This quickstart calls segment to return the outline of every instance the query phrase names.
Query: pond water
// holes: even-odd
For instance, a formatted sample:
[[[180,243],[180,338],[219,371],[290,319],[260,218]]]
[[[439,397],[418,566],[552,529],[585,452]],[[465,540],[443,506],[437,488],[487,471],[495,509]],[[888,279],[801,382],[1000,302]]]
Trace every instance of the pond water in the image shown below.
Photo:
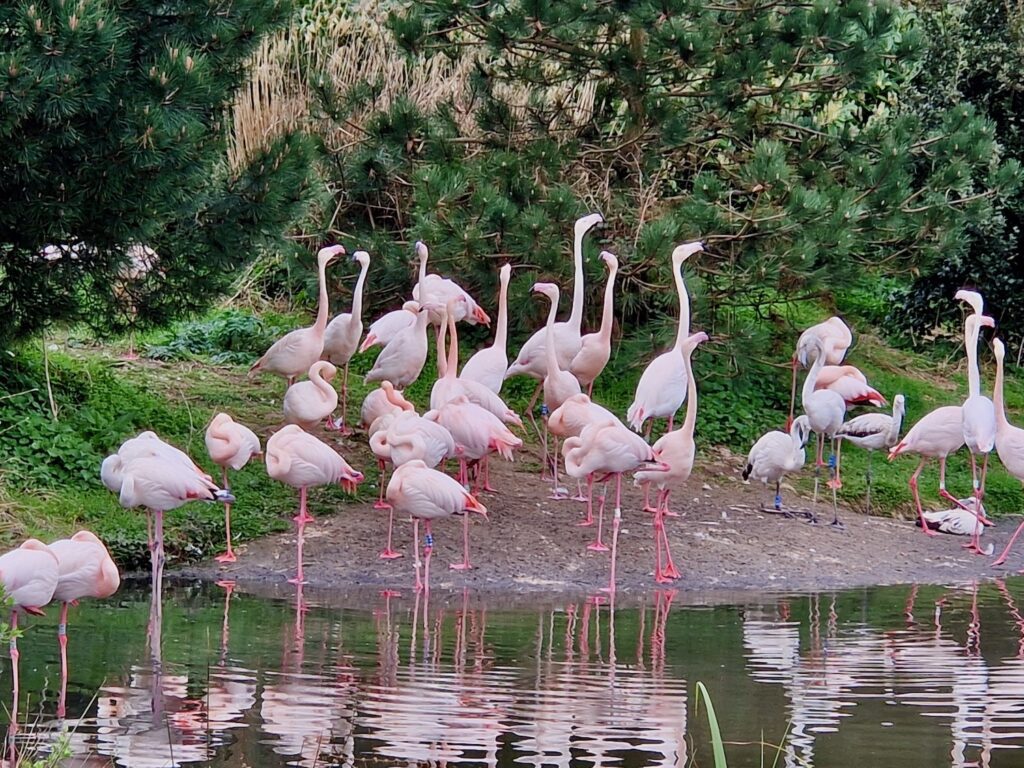
[[[693,685],[701,680],[712,694],[732,767],[772,765],[780,745],[779,766],[1024,766],[1024,599],[1024,581],[1012,579],[978,586],[880,588],[827,594],[743,596],[732,603],[682,604],[695,598],[662,591],[614,607],[584,598],[511,605],[469,594],[432,594],[428,603],[409,594],[258,597],[216,585],[168,585],[161,622],[152,621],[148,589],[126,589],[106,603],[85,603],[70,613],[66,717],[59,717],[60,663],[53,609],[46,619],[33,619],[19,642],[21,697],[5,750],[46,749],[63,737],[73,754],[67,765],[175,766],[394,765],[505,766],[673,766],[713,764],[704,707],[696,708]],[[4,657],[0,693],[11,707],[10,660]]]

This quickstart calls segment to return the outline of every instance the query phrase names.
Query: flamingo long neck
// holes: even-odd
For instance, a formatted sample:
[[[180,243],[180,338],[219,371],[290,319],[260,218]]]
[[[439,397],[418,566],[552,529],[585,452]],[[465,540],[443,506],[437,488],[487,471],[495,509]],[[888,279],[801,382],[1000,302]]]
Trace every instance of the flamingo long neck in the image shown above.
[[[447,365],[445,377],[453,380],[457,377],[458,367],[458,340],[455,320],[453,312],[448,312],[447,321],[450,336]]]
[[[697,389],[691,361],[692,355],[695,348],[692,346],[683,352],[684,365],[687,377],[687,404],[684,422],[680,429],[685,436],[692,440],[695,429],[695,425],[697,413]]]
[[[977,355],[977,348],[980,331],[980,324],[976,322],[972,322],[967,324],[965,331],[965,345],[968,362],[968,371],[969,397],[975,397],[980,396],[981,392],[980,383],[980,374]]]
[[[1004,368],[1003,355],[997,353],[996,358],[997,363],[996,374],[993,391],[993,401],[997,423],[997,428],[1000,430],[1004,429],[1009,423],[1006,417],[1004,407]]]
[[[617,267],[612,267],[609,273],[608,279],[605,290],[603,311],[601,325],[599,331],[600,338],[606,342],[610,341],[613,321],[613,303],[614,287],[617,271]]]
[[[573,299],[571,313],[568,323],[579,334],[581,328],[584,296],[583,246],[584,231],[575,235],[574,240],[574,259],[575,269]]]
[[[329,309],[328,304],[328,295],[326,281],[326,259],[318,264],[319,300],[318,312],[316,321],[313,327],[314,332],[322,336],[325,330],[328,318]]]
[[[427,274],[426,268],[427,268],[428,251],[424,248],[420,258],[419,271],[419,275],[418,280],[421,285]]]
[[[676,351],[682,352],[684,342],[689,335],[690,315],[690,306],[688,296],[682,275],[682,261],[677,265],[673,265],[673,276],[677,291],[680,307],[680,316],[676,339],[674,347]]]
[[[496,334],[495,332],[494,346],[499,348],[505,350],[507,343],[507,297],[509,278],[503,275],[501,279],[499,298],[499,307]]]
[[[894,446],[898,441],[904,415],[903,410],[898,408],[894,405],[890,427],[887,436],[887,443]]]
[[[447,317],[445,321],[439,324],[436,336],[437,370],[439,380],[447,377],[448,367],[447,363],[445,342],[447,337]]]
[[[362,304],[364,285],[369,265],[368,261],[360,266],[361,268],[354,291],[353,301],[351,315],[361,327],[362,321]]]
[[[326,396],[328,397],[334,392],[332,385],[324,378],[323,371],[324,369],[321,367],[316,369],[312,378],[314,384],[319,391]]]
[[[815,390],[818,377],[828,355],[828,351],[822,346],[815,358],[811,368],[806,377],[802,392],[802,401],[808,400]]]
[[[545,350],[547,365],[547,372],[549,376],[554,375],[559,369],[555,347],[555,339],[553,329],[557,312],[559,294],[556,292],[550,296],[551,304],[545,330]]]

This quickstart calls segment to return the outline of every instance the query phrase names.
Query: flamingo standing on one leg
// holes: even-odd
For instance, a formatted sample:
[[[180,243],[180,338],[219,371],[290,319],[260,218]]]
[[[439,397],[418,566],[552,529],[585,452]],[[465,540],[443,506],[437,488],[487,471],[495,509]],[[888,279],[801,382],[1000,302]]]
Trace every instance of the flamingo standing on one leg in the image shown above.
[[[1004,402],[1004,362],[1005,350],[1002,340],[994,339],[993,344],[997,365],[996,377],[993,392],[993,396],[997,425],[995,443],[995,447],[1000,460],[1008,472],[1024,483],[1024,430],[1011,424],[1006,417]],[[994,567],[1005,562],[1014,543],[1024,526],[1024,521],[1017,528],[1004,550],[993,563]]]
[[[287,425],[269,438],[267,442],[266,459],[267,472],[270,477],[298,489],[300,506],[298,515],[294,518],[298,526],[297,535],[297,573],[295,578],[288,581],[298,584],[304,583],[302,550],[305,523],[313,521],[306,508],[307,489],[312,486],[338,483],[347,490],[354,491],[356,485],[364,479],[362,473],[356,471],[332,448],[295,425]]]
[[[682,404],[686,396],[686,374],[682,354],[682,347],[689,335],[690,313],[690,303],[681,272],[683,262],[694,254],[703,250],[702,242],[692,242],[678,246],[673,250],[671,263],[680,306],[680,314],[675,343],[672,349],[658,356],[647,366],[638,383],[634,400],[628,409],[627,418],[630,427],[639,432],[647,419],[667,418],[669,432],[673,429],[675,413]]]
[[[709,340],[706,333],[700,332],[690,336],[684,344],[683,352],[687,381],[687,406],[683,424],[679,429],[666,433],[652,446],[657,460],[667,465],[668,470],[651,472],[640,470],[635,475],[635,483],[648,485],[653,483],[660,489],[654,521],[656,556],[654,576],[656,583],[664,583],[677,579],[680,575],[672,560],[664,519],[669,512],[668,501],[673,487],[684,484],[690,477],[694,463],[696,448],[694,437],[697,412],[697,390],[691,360],[693,352],[700,343]],[[662,549],[666,556],[666,565],[662,568]]]
[[[508,366],[507,347],[507,295],[511,271],[511,264],[504,264],[499,271],[500,288],[497,325],[493,345],[477,352],[467,360],[459,374],[459,379],[475,381],[486,387],[496,394],[500,393]]]
[[[413,547],[414,551],[415,591],[429,591],[429,564],[434,543],[431,528],[431,521],[458,513],[478,512],[486,518],[486,508],[458,482],[445,474],[430,468],[422,460],[412,460],[396,469],[388,483],[386,499],[395,511],[412,516],[414,535]],[[418,528],[421,518],[425,523],[425,563],[424,578],[420,579],[419,537]]]
[[[61,603],[61,612],[58,627],[58,638],[61,660],[61,688],[58,706],[58,717],[63,718],[65,714],[66,686],[68,674],[67,657],[67,620],[68,604],[83,598],[103,599],[115,594],[120,584],[120,575],[104,544],[95,534],[84,530],[76,533],[69,539],[58,540],[48,546],[58,560],[59,580],[51,598]]]
[[[977,554],[982,554],[979,539],[983,516],[981,510],[989,454],[995,448],[996,420],[994,405],[991,399],[981,394],[980,373],[977,357],[977,347],[981,326],[994,327],[994,320],[982,314],[983,305],[980,295],[972,291],[958,291],[955,297],[971,304],[976,312],[965,319],[965,345],[968,363],[969,396],[962,406],[962,427],[965,444],[971,454],[972,481],[977,519],[975,534],[966,546]],[[980,477],[978,471],[976,458],[979,454],[983,456]]]
[[[564,370],[568,369],[574,356],[578,353],[582,342],[581,329],[584,295],[583,242],[587,233],[605,220],[600,214],[594,213],[578,218],[574,225],[573,255],[574,259],[574,284],[572,308],[569,320],[555,324],[556,350],[559,367]],[[527,414],[537,435],[541,436],[533,411],[541,390],[542,382],[546,372],[546,357],[545,348],[546,330],[542,328],[535,332],[521,348],[517,357],[505,374],[505,379],[524,373],[537,380],[537,384],[527,407]]]
[[[797,372],[797,366],[808,367],[810,355],[819,344],[826,352],[827,357],[824,362],[830,365],[837,365],[841,364],[853,340],[851,329],[838,317],[833,316],[827,320],[810,327],[800,335],[792,361],[792,380],[789,413],[786,425],[787,432],[792,423],[795,405]]]
[[[868,451],[868,464],[866,472],[867,493],[866,498],[867,511],[870,515],[872,479],[871,464],[875,450],[890,450],[899,440],[899,436],[905,412],[905,398],[901,393],[894,397],[892,414],[872,413],[862,415],[845,422],[837,432],[836,477],[840,478],[841,464],[841,448],[843,439]]]
[[[346,434],[350,433],[345,424],[347,405],[347,385],[350,361],[358,346],[363,329],[362,314],[362,305],[364,285],[370,262],[370,255],[365,251],[360,250],[353,253],[353,260],[360,264],[360,271],[353,293],[352,309],[350,313],[342,313],[333,318],[326,327],[324,336],[323,357],[335,365],[343,366],[341,419],[336,422],[329,418],[327,428],[335,428]]]
[[[391,382],[397,390],[402,390],[417,379],[426,361],[428,353],[428,344],[426,332],[429,316],[427,307],[420,307],[415,324],[397,333],[379,354],[373,366],[363,379],[366,383],[386,380]]]
[[[18,613],[27,613],[44,616],[42,608],[51,601],[59,580],[59,565],[56,555],[42,542],[35,539],[28,539],[19,548],[0,555],[0,579],[5,595],[12,604],[10,652],[12,663],[14,710],[11,715],[11,723],[17,723],[16,711],[19,694],[19,652],[17,648]]]
[[[770,483],[775,483],[775,497],[772,511],[762,504],[762,511],[770,511],[792,518],[794,514],[783,509],[781,493],[781,481],[785,474],[797,471],[803,467],[806,457],[805,447],[811,432],[810,422],[805,414],[795,419],[788,432],[773,430],[760,437],[751,448],[742,476],[745,481],[751,478],[762,481],[766,486]]]
[[[230,468],[236,471],[242,469],[253,456],[262,456],[262,448],[258,437],[252,430],[236,422],[227,413],[217,413],[205,432],[205,444],[211,460],[222,468],[224,489],[230,491],[227,469]],[[220,563],[234,563],[237,558],[233,551],[230,524],[231,502],[225,502],[225,513],[226,552],[214,558]]]
[[[608,267],[608,277],[605,289],[601,323],[599,331],[582,336],[580,351],[573,357],[568,370],[578,379],[580,386],[586,388],[588,396],[592,395],[593,383],[609,362],[611,351],[611,335],[614,316],[613,302],[615,281],[618,269],[618,259],[609,251],[602,251],[600,257]]]
[[[249,373],[250,377],[259,372],[272,373],[286,378],[289,386],[297,377],[308,371],[309,367],[320,358],[323,350],[325,332],[329,311],[326,278],[326,268],[337,256],[345,254],[345,248],[339,244],[321,249],[317,256],[319,291],[318,313],[314,326],[293,330],[274,343],[250,369]]]
[[[832,526],[838,528],[843,526],[838,520],[836,492],[841,485],[841,480],[835,470],[836,433],[843,424],[846,411],[846,403],[842,396],[828,389],[816,389],[815,385],[817,377],[828,356],[827,351],[819,341],[812,352],[814,361],[804,383],[802,395],[802,404],[812,430],[817,434],[817,448],[815,472],[815,502],[817,497],[820,468],[824,465],[823,452],[826,437],[832,441],[829,463],[831,475],[828,485],[832,491],[834,518]],[[816,519],[812,514],[811,521]]]

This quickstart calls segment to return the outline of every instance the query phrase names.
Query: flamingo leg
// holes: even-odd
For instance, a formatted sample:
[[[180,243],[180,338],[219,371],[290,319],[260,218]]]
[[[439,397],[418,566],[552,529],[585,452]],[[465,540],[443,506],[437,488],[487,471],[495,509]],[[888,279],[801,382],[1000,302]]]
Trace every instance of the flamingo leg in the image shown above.
[[[413,541],[415,583],[414,584],[414,592],[419,593],[423,588],[423,584],[420,577],[421,563],[419,549],[419,518],[413,516],[414,543]]]
[[[583,493],[581,482],[578,478],[577,481],[577,491],[576,495],[571,498],[575,501],[583,502],[587,501],[587,497]]]
[[[977,467],[976,457],[972,451],[971,455],[972,483],[973,494],[975,501],[975,506],[973,512],[975,516],[975,528],[970,541],[962,546],[976,554],[983,554],[980,548],[980,531],[982,526],[981,503],[981,484]]]
[[[918,478],[926,463],[927,457],[922,456],[918,466],[912,475],[908,483],[912,491],[922,527],[922,529],[927,535],[932,536],[938,535],[934,531],[930,530],[924,516],[918,488]]]
[[[674,427],[674,413],[669,415],[668,420],[667,432],[673,431]]]
[[[1004,564],[1014,543],[1024,528],[1024,521],[1022,521],[1013,534],[1003,551],[996,560],[993,561],[992,566],[998,566]]]
[[[666,559],[666,564],[662,574],[668,579],[671,580],[680,578],[681,574],[674,564],[671,554],[669,541],[667,535],[667,530],[664,523],[664,518],[669,515],[668,502],[670,490],[666,489],[664,493],[662,505],[662,518],[661,533]]]
[[[833,527],[841,530],[845,528],[838,518],[837,493],[837,489],[842,486],[838,479],[838,464],[836,458],[837,454],[832,454],[829,459],[829,465],[832,476],[829,483],[832,493],[832,499],[834,518],[831,524]],[[833,444],[837,442],[833,437]],[[833,445],[833,448],[837,447]]]
[[[795,353],[791,365],[792,370],[791,393],[789,412],[784,430],[788,433],[792,425],[794,417],[795,401],[798,363]]]
[[[230,523],[231,502],[224,503],[225,511],[226,552],[216,557],[215,560],[221,563],[231,563],[236,562],[236,557],[233,551],[232,546]],[[223,486],[224,490],[230,490],[229,485],[227,467],[223,467]]]
[[[653,526],[654,530],[655,548],[655,563],[654,578],[656,583],[662,583],[666,580],[663,575],[662,568],[662,552],[660,531],[661,525],[660,505],[654,512],[655,517]]]
[[[592,381],[588,384],[587,391],[588,398],[592,398],[592,394],[593,386],[594,382]]]
[[[543,481],[547,481],[551,462],[551,455],[548,444],[547,413],[546,406],[542,405],[541,407],[543,431],[542,432],[542,439],[543,453],[541,479]]]
[[[823,457],[824,437],[821,433],[816,435],[817,443],[817,451],[815,469],[815,483],[813,500],[816,505],[818,499],[819,485],[820,479],[821,467],[823,464]]]
[[[644,496],[643,507],[643,512],[653,513],[657,513],[657,506],[652,507],[650,504],[650,482],[648,481],[643,483]]]
[[[384,499],[387,483],[385,483],[386,471],[386,465],[383,459],[378,459],[378,465],[379,475],[378,479],[379,491],[378,499],[374,505],[374,509],[382,509],[389,508],[389,506]]]
[[[970,509],[954,496],[946,489],[945,477],[946,469],[946,457],[940,457],[940,473],[939,496],[949,501],[956,507],[973,513],[973,510]]]
[[[536,419],[533,414],[534,409],[542,387],[542,380],[538,380],[526,410],[527,415],[539,440],[542,439],[541,431],[537,424]]]
[[[611,556],[611,566],[610,571],[609,584],[607,588],[603,588],[602,591],[606,591],[611,595],[615,594],[617,542],[621,521],[621,473],[616,473],[616,503],[614,511]]]
[[[833,445],[834,453],[830,455],[828,464],[830,468],[832,477],[831,476],[828,484],[830,488],[838,489],[842,487],[841,476],[841,451],[842,439],[833,438]]]
[[[579,526],[586,527],[593,525],[593,492],[594,478],[592,473],[587,475],[587,495],[586,499],[587,509],[587,514],[586,519],[578,523]]]
[[[591,551],[606,552],[609,548],[602,542],[603,524],[603,515],[607,491],[607,484],[605,487],[600,498],[600,503],[598,517],[598,527],[595,541],[588,545],[587,549]]]
[[[68,602],[64,601],[62,604],[58,628],[58,639],[61,661],[61,685],[58,704],[57,713],[58,718],[64,719],[66,712],[66,692],[68,675],[67,654],[66,650],[67,646],[67,635],[66,628],[67,622]]]
[[[471,570],[473,566],[470,561],[469,546],[469,522],[470,512],[467,510],[463,512],[463,532],[464,554],[463,563],[452,564],[448,567],[452,570],[461,571]]]
[[[393,549],[393,533],[394,511],[392,505],[387,505],[389,512],[388,530],[386,546],[378,555],[379,559],[391,560],[403,557],[402,553],[398,552]]]
[[[866,506],[867,514],[870,515],[871,509],[872,474],[872,462],[874,451],[869,449],[868,454],[868,463],[865,477],[866,479]]]
[[[162,604],[162,577],[165,559],[163,541],[163,510],[154,510],[154,549],[151,557],[152,563],[153,596],[157,604]]]
[[[558,500],[562,500],[568,498],[568,492],[563,490],[559,487],[558,480],[559,451],[558,446],[559,440],[556,435],[554,443],[554,452],[552,453],[553,477],[553,486],[550,498]]]
[[[425,521],[424,564],[424,592],[429,594],[429,569],[433,546],[433,538],[431,530],[431,522],[429,519]]]
[[[295,521],[303,524],[311,522],[314,522],[314,518],[308,513],[306,502],[306,488],[300,488],[300,508],[298,516],[296,516]]]
[[[17,725],[17,715],[20,689],[19,670],[19,663],[20,653],[17,646],[17,625],[18,619],[17,610],[12,610],[10,626],[12,634],[10,641],[10,655],[12,667],[12,671],[13,705],[10,720],[14,729]],[[11,746],[12,752],[14,747],[12,740]]]
[[[483,458],[483,490],[492,493],[496,493],[497,489],[491,486],[489,480],[489,454]]]
[[[678,517],[679,513],[671,511],[669,507],[669,500],[671,493],[671,489],[665,489],[663,498],[661,503],[663,510],[662,508],[663,517],[667,518],[670,517]]]
[[[342,389],[342,401],[341,414],[338,426],[339,431],[344,435],[349,435],[353,433],[350,428],[346,426],[347,408],[347,400],[348,388],[347,384],[349,375],[349,362],[346,362],[344,367]]]
[[[152,514],[150,510],[146,508],[147,536],[147,545],[148,549],[152,554],[154,547],[152,528]]]
[[[297,524],[296,550],[297,554],[297,572],[295,578],[287,580],[291,583],[298,585],[305,584],[303,566],[304,528],[308,517],[306,513],[306,487],[300,488],[300,512],[294,519]]]

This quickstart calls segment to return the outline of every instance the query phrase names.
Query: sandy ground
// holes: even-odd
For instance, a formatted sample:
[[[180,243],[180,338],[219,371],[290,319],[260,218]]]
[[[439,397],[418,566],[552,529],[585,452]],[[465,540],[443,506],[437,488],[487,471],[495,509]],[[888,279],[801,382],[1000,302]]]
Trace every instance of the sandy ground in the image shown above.
[[[927,537],[912,522],[875,517],[840,508],[844,531],[831,528],[831,505],[799,497],[785,485],[782,497],[794,508],[816,511],[821,521],[818,525],[759,511],[772,497],[760,484],[744,484],[740,478],[741,458],[723,453],[704,460],[672,507],[680,513],[666,523],[680,577],[672,586],[682,591],[811,590],[903,583],[951,583],[1004,576],[1024,567],[1024,540],[1003,568],[992,568],[992,559],[963,551],[964,537],[941,535]],[[492,482],[499,492],[482,494],[490,517],[471,516],[472,572],[455,572],[448,565],[461,561],[462,517],[435,523],[431,588],[507,594],[593,592],[608,583],[610,554],[587,550],[596,529],[578,526],[584,515],[584,503],[549,499],[550,486],[539,479],[537,457],[527,452],[513,464],[492,460]],[[330,514],[311,499],[310,512],[318,519],[306,528],[305,555],[306,576],[310,589],[409,588],[414,580],[410,522],[396,520],[395,548],[406,555],[398,560],[377,559],[386,533],[387,512],[373,509],[369,503],[348,504]],[[295,575],[295,530],[241,546],[237,563],[224,567],[213,561],[176,570],[177,576],[273,586]],[[654,531],[651,515],[642,511],[642,493],[629,482],[624,483],[622,524],[620,529],[617,584],[620,592],[636,594],[654,588]],[[1006,517],[984,532],[982,547],[993,544],[998,555],[1020,520]],[[363,458],[359,436],[348,438],[344,452],[356,467]],[[604,539],[611,544],[611,526],[607,526]]]

